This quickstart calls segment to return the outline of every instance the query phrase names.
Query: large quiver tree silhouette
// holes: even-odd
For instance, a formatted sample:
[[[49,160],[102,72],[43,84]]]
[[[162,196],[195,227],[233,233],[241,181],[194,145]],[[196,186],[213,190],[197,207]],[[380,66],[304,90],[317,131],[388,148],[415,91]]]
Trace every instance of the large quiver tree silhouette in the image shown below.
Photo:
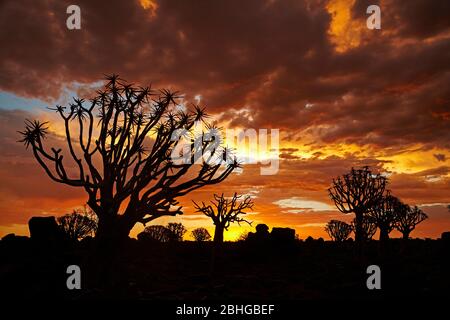
[[[194,206],[197,210],[197,212],[201,212],[212,219],[215,226],[215,231],[213,240],[215,244],[219,244],[223,242],[223,238],[224,230],[228,230],[228,228],[232,223],[236,223],[240,224],[242,222],[247,223],[250,225],[252,224],[242,216],[247,213],[246,210],[253,208],[253,202],[250,196],[247,196],[241,200],[242,196],[236,193],[230,198],[225,197],[223,193],[220,196],[214,193],[214,199],[209,206],[203,202],[200,204],[194,202]]]
[[[398,217],[398,213],[403,205],[398,198],[395,197],[388,193],[379,200],[376,204],[369,208],[368,215],[380,230],[379,241],[385,241],[389,239],[389,235],[396,225]]]
[[[26,147],[30,147],[36,159],[50,178],[56,182],[84,189],[88,196],[88,204],[98,217],[99,223],[96,237],[108,241],[126,238],[134,225],[138,222],[145,223],[165,215],[175,215],[183,213],[176,199],[196,189],[223,181],[238,165],[236,159],[229,159],[227,149],[221,147],[221,141],[217,137],[218,128],[207,126],[207,132],[192,133],[195,124],[205,120],[205,110],[196,105],[191,112],[177,111],[177,93],[166,90],[156,92],[148,88],[135,87],[113,75],[108,77],[105,87],[97,92],[97,96],[88,102],[78,98],[68,107],[56,106],[55,110],[64,123],[64,132],[69,156],[65,157],[61,149],[49,148],[45,145],[44,140],[49,131],[46,124],[38,121],[27,121],[22,140]],[[173,154],[185,161],[173,161],[171,155]],[[221,163],[213,160],[227,158],[227,164]],[[77,173],[68,170],[74,163]],[[182,142],[187,140],[189,148],[185,148]],[[67,162],[66,158],[72,158],[72,163]],[[206,159],[200,155],[210,154]],[[185,139],[178,139],[181,135]]]
[[[351,169],[350,173],[346,174],[333,180],[331,188],[328,189],[330,197],[334,202],[339,211],[345,214],[351,213],[355,213],[355,240],[358,242],[364,241],[364,237],[362,227],[364,214],[382,198],[386,183],[386,178],[378,174],[374,174],[367,166],[360,169]]]
[[[325,230],[333,241],[337,242],[341,242],[347,240],[353,229],[352,225],[348,224],[345,222],[337,220],[332,220],[327,223]]]
[[[397,219],[395,227],[398,231],[402,233],[403,239],[409,239],[410,233],[414,230],[417,225],[428,218],[427,214],[425,213],[416,206],[412,207],[407,205],[403,204],[398,208],[397,215]]]

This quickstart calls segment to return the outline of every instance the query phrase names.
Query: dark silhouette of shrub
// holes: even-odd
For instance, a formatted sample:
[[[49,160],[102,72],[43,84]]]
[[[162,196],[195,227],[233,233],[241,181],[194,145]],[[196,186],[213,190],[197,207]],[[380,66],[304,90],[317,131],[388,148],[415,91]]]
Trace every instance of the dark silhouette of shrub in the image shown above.
[[[154,91],[149,88],[136,87],[127,83],[116,75],[108,76],[106,86],[101,90],[97,91],[98,95],[89,101],[76,98],[68,107],[58,106],[54,108],[64,124],[68,153],[74,162],[78,173],[71,175],[61,149],[49,148],[44,144],[48,129],[47,124],[36,121],[26,121],[21,140],[27,148],[31,147],[34,156],[39,164],[53,181],[75,187],[84,189],[89,197],[87,203],[99,219],[96,237],[109,246],[113,243],[127,239],[129,232],[138,221],[144,224],[161,216],[183,214],[176,198],[204,186],[222,182],[239,165],[235,157],[230,157],[229,149],[221,147],[221,140],[217,136],[221,131],[213,125],[206,126],[207,131],[198,135],[190,132],[196,123],[205,119],[205,110],[197,106],[191,112],[173,111],[178,95],[168,90]],[[181,154],[174,152],[184,146],[184,139],[173,139],[182,135],[191,139],[190,150]],[[220,160],[213,163],[197,155],[208,153]],[[181,159],[179,164],[172,157],[172,153]],[[228,161],[223,170],[219,171],[223,164],[224,159]],[[124,210],[120,213],[122,204],[126,204]],[[148,140],[149,132],[155,136]]]
[[[336,220],[332,220],[327,223],[325,230],[332,240],[337,242],[341,242],[347,240],[351,233],[352,233],[353,229],[352,225],[342,221]]]
[[[237,240],[238,241],[247,241],[249,239],[250,235],[250,234],[254,234],[251,232],[244,232],[240,234]]]
[[[171,240],[172,235],[170,230],[164,226],[160,225],[153,225],[146,227],[143,232],[142,232],[137,235],[138,240],[143,241],[144,241],[167,242]]]
[[[57,221],[59,225],[68,238],[73,241],[78,241],[83,239],[89,236],[94,236],[97,229],[97,219],[94,213],[90,209],[85,206],[83,209],[74,210],[73,212],[57,218]]]
[[[211,239],[211,235],[210,234],[206,228],[200,227],[201,228],[197,228],[192,231],[192,235],[197,242],[209,241]]]
[[[194,202],[194,206],[198,212],[200,212],[211,218],[215,226],[214,243],[218,244],[223,243],[223,236],[224,230],[227,230],[231,223],[239,223],[244,222],[251,225],[251,223],[242,217],[247,209],[253,209],[253,203],[250,196],[245,197],[242,201],[239,201],[242,196],[236,193],[230,198],[225,197],[223,193],[220,195],[214,194],[214,200],[210,202],[213,205],[206,205],[203,201],[200,205]]]
[[[183,239],[184,234],[188,231],[187,230],[183,225],[182,223],[168,223],[166,227],[169,232],[170,237],[170,241],[182,241]]]
[[[383,195],[387,181],[387,179],[378,174],[374,174],[368,167],[364,167],[361,169],[351,169],[350,173],[346,174],[333,180],[332,186],[328,190],[330,198],[333,200],[338,210],[345,214],[351,213],[355,213],[355,221],[354,225],[355,235],[355,241],[360,242],[365,238],[363,227],[363,218],[367,211],[379,201]]]
[[[137,236],[138,240],[143,241],[167,242],[171,242],[182,241],[183,237],[187,230],[182,223],[169,223],[165,226],[159,225],[152,225],[145,228],[143,232],[139,233]]]

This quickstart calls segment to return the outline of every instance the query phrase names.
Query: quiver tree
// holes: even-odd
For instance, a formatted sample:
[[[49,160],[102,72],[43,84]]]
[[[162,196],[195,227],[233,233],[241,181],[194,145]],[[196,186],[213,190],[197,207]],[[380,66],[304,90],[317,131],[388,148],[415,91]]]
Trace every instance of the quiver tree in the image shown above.
[[[83,209],[74,210],[73,212],[57,218],[58,224],[70,240],[76,241],[81,240],[89,236],[94,236],[97,229],[97,218],[93,212],[86,206],[84,206]]]
[[[240,201],[243,196],[236,193],[230,198],[224,197],[223,193],[220,195],[214,194],[214,200],[211,201],[211,205],[206,205],[203,201],[200,205],[194,202],[194,207],[198,210],[195,212],[200,212],[211,218],[215,226],[214,243],[219,244],[223,242],[223,236],[224,230],[228,230],[229,225],[235,222],[239,224],[243,222],[247,223],[251,226],[251,223],[241,216],[246,214],[246,210],[248,209],[252,210],[253,204],[251,197],[247,196]]]
[[[137,222],[146,223],[162,216],[182,214],[177,198],[204,186],[221,182],[239,165],[236,158],[231,158],[227,148],[222,147],[218,128],[208,125],[205,131],[195,132],[194,125],[203,122],[206,116],[204,109],[194,105],[193,110],[186,112],[177,106],[177,94],[168,90],[156,92],[148,88],[136,87],[125,82],[114,75],[108,77],[105,87],[97,92],[97,96],[90,100],[76,99],[68,107],[56,106],[55,110],[64,124],[64,131],[68,152],[64,155],[62,149],[50,148],[45,144],[45,137],[50,133],[47,124],[36,121],[27,121],[21,142],[31,149],[36,159],[50,178],[56,182],[84,189],[88,196],[88,204],[99,218],[97,238],[108,240],[119,240],[127,237],[131,229]],[[68,169],[74,164],[77,174]]]
[[[369,216],[364,215],[362,220],[361,229],[361,241],[368,241],[372,239],[372,238],[375,234],[377,230],[377,225],[374,220],[374,219]],[[353,231],[355,231],[356,225],[356,217],[355,217],[352,222]],[[356,233],[355,236],[356,238]]]
[[[325,230],[333,241],[340,242],[347,240],[353,230],[353,229],[352,225],[346,223],[346,222],[336,220],[332,220],[327,223]]]
[[[410,239],[409,238],[410,233],[414,230],[416,226],[423,221],[428,218],[427,214],[426,214],[416,206],[412,207],[404,204],[398,209],[397,216],[398,217],[396,222],[395,227],[398,231],[402,233],[404,240]]]
[[[201,227],[195,229],[191,232],[193,237],[194,237],[195,241],[199,242],[208,241],[211,239],[211,235],[210,234],[206,228]]]
[[[330,198],[333,200],[338,210],[345,214],[351,213],[355,213],[355,241],[360,242],[364,239],[362,227],[364,214],[381,199],[387,182],[385,177],[371,172],[368,167],[364,167],[361,169],[351,169],[350,173],[346,174],[333,180],[331,188],[328,189]]]
[[[380,230],[379,240],[384,241],[388,240],[390,232],[394,229],[397,221],[398,212],[401,208],[402,204],[399,199],[389,194],[388,191],[387,195],[383,196],[376,204],[369,209],[368,215]]]

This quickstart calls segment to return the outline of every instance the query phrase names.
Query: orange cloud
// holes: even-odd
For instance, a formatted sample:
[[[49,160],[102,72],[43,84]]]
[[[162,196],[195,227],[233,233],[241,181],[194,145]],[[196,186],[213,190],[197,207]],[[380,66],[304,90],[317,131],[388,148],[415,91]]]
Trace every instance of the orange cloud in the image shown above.
[[[326,6],[327,11],[329,12],[332,18],[328,32],[332,40],[336,47],[336,52],[344,52],[348,50],[359,46],[361,42],[361,35],[365,27],[364,21],[354,19],[351,14],[351,10],[354,5],[356,0],[330,0]]]
[[[152,17],[156,16],[156,12],[158,8],[158,3],[154,0],[139,0],[141,6],[145,9],[150,11]]]

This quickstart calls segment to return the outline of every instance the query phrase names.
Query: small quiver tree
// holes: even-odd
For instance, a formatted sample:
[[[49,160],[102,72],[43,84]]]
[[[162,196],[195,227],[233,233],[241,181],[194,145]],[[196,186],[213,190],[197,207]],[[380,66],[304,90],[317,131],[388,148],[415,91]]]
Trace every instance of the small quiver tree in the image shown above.
[[[252,210],[254,204],[250,196],[247,196],[241,200],[242,196],[236,193],[230,198],[225,197],[223,193],[220,196],[214,193],[214,199],[210,205],[206,205],[203,201],[200,205],[194,202],[194,206],[198,212],[200,212],[211,218],[215,226],[214,243],[219,244],[223,242],[223,238],[224,230],[228,230],[229,226],[233,223],[238,223],[239,225],[243,222],[251,225],[251,223],[243,217],[248,209]]]
[[[327,223],[325,230],[333,241],[338,242],[342,242],[348,239],[348,238],[353,230],[353,228],[351,224],[347,224],[346,222],[336,220],[332,220]]]

